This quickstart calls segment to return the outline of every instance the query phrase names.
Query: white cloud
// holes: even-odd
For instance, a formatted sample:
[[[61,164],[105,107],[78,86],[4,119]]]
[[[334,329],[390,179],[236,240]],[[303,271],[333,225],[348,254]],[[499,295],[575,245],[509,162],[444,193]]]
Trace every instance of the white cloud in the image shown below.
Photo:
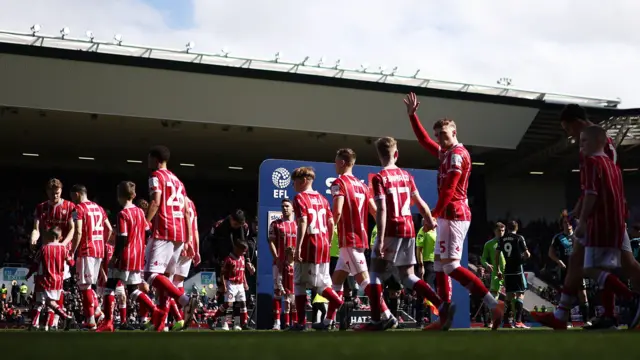
[[[418,67],[422,69],[421,76],[492,85],[500,77],[512,77],[515,87],[570,94],[623,99],[623,107],[640,106],[640,96],[634,91],[640,77],[636,63],[640,56],[640,33],[635,30],[635,17],[640,11],[640,3],[623,0],[611,0],[605,5],[595,1],[573,0],[540,0],[533,2],[522,0],[420,0],[349,0],[300,1],[282,0],[232,2],[221,0],[193,0],[194,17],[192,26],[176,30],[168,27],[162,12],[138,0],[83,1],[79,0],[0,0],[0,23],[5,30],[28,30],[33,23],[42,24],[44,33],[55,34],[65,25],[78,37],[90,28],[97,38],[108,40],[116,33],[123,34],[125,42],[156,46],[181,48],[189,41],[196,41],[197,51],[216,52],[225,45],[237,56],[268,58],[280,50],[285,60],[302,60],[307,54],[314,60],[326,55],[328,61],[342,60],[342,64],[354,68],[365,62],[376,68],[380,65],[399,66],[401,74],[413,74]]]

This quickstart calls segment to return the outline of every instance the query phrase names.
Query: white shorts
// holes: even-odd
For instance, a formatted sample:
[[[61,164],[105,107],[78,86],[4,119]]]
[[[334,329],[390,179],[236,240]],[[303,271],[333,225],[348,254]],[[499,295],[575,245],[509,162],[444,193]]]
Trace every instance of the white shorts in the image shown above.
[[[126,296],[125,286],[116,286],[115,291],[115,296],[123,297]],[[133,283],[132,285],[134,285]]]
[[[108,277],[113,279],[117,279],[121,281],[125,285],[137,285],[143,282],[143,271],[130,271],[115,269],[109,269],[108,273]]]
[[[368,271],[367,263],[366,258],[364,254],[364,249],[360,249],[351,247],[344,247],[339,249],[339,257],[335,269],[346,272],[353,276]]]
[[[333,284],[329,272],[329,263],[318,264],[310,263],[296,263],[294,266],[294,283],[296,287],[312,288],[317,289],[319,293]]]
[[[184,245],[183,243],[165,240],[152,239],[147,243],[146,252],[145,272],[163,274],[167,273],[172,276],[175,272],[176,266]]]
[[[76,263],[76,278],[77,284],[82,285],[93,285],[97,284],[99,273],[100,275],[100,268],[102,260],[101,258],[89,257],[78,257]]]
[[[462,259],[464,244],[470,225],[470,221],[454,220],[450,220],[439,218],[437,220],[437,229],[436,245],[434,251],[434,255],[439,255],[441,259],[453,259],[458,260]]]
[[[64,269],[63,280],[67,280],[67,279],[71,278],[70,270],[69,266],[65,260],[64,265]]]
[[[395,266],[406,266],[417,264],[415,250],[415,238],[407,238],[385,237],[382,251],[383,253],[383,260],[389,261]],[[371,257],[373,259],[377,258],[375,252],[372,252]],[[380,238],[376,238],[376,243]]]
[[[64,290],[43,290],[42,292],[38,292],[36,296],[37,301],[41,303],[43,303],[49,300],[58,301],[60,300],[60,297],[63,291]]]
[[[616,248],[592,247],[585,247],[585,252],[584,265],[584,269],[595,268],[616,269],[621,267],[621,250]]]
[[[177,263],[175,268],[174,275],[177,275],[182,277],[186,279],[189,274],[189,271],[191,267],[192,261],[192,259],[188,257],[182,256],[180,256]]]
[[[272,268],[272,272],[274,285],[274,294],[277,292],[283,293],[284,289],[282,281],[282,275],[277,265],[273,265]]]
[[[244,284],[234,284],[226,280],[226,284],[225,301],[227,303],[238,302],[242,302],[246,301],[246,297],[245,293]]]

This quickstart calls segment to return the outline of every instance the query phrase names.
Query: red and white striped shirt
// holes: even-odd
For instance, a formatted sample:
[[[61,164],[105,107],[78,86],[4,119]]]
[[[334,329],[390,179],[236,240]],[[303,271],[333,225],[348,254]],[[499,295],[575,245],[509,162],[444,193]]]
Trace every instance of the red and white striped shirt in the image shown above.
[[[105,239],[105,225],[108,220],[105,210],[100,206],[95,203],[90,201],[86,201],[76,205],[73,215],[76,221],[80,220],[83,222],[82,227],[82,232],[78,252],[78,257],[87,257],[104,258],[104,246],[107,239]]]
[[[149,179],[149,190],[152,199],[155,193],[161,192],[159,208],[152,222],[153,239],[181,242],[186,242],[184,212],[185,200],[187,195],[183,183],[172,172],[165,168],[154,171]]]
[[[614,142],[610,137],[607,137],[607,144],[604,149],[604,154],[610,159],[619,167],[617,154]],[[582,171],[585,157],[583,153],[579,151],[579,164],[580,174],[581,190],[585,191],[584,190],[583,186],[585,182],[584,179],[584,172]]]
[[[399,168],[393,168],[382,170],[372,178],[372,186],[375,199],[384,201],[386,205],[386,223],[385,236],[400,238],[415,238],[415,230],[411,210],[411,199],[414,194],[418,194],[412,175],[406,171]]]
[[[286,220],[281,218],[275,220],[270,224],[268,234],[271,241],[275,242],[278,258],[281,262],[285,260],[285,251],[287,247],[296,247],[297,228],[297,224],[295,220]],[[274,259],[272,264],[276,265],[276,259]]]
[[[71,229],[70,224],[72,219],[72,215],[75,205],[70,201],[61,199],[57,204],[51,204],[48,200],[37,205],[34,214],[34,219],[39,220],[39,226],[41,231],[46,231],[54,227],[60,227],[62,234],[62,239],[64,239],[69,233]]]
[[[282,270],[281,271],[283,288],[286,295],[294,294],[294,266],[291,264],[286,264]]]
[[[145,217],[144,211],[137,206],[131,205],[121,210],[117,216],[117,235],[127,237],[127,241],[120,255],[117,268],[124,271],[142,271],[144,267],[145,243],[146,245],[145,232],[150,229]]]
[[[243,284],[245,277],[245,259],[243,255],[239,257],[234,254],[231,254],[225,258],[223,266],[223,275],[226,280],[233,284]]]
[[[300,255],[302,262],[318,264],[328,263],[330,260],[330,243],[332,235],[328,230],[328,223],[333,221],[333,216],[328,202],[324,196],[315,191],[312,190],[303,192],[297,194],[294,199],[294,212],[297,219],[306,218],[308,226],[304,238],[296,241],[302,241],[301,251]]]
[[[454,220],[471,221],[471,211],[468,204],[467,190],[471,171],[471,158],[466,148],[461,144],[457,144],[447,150],[440,149],[440,164],[438,174],[438,185],[439,197],[442,197],[442,186],[450,172],[460,172],[461,176],[455,188],[450,202],[442,209],[441,218],[449,220]]]
[[[621,248],[626,228],[625,220],[626,210],[626,204],[621,171],[612,160],[605,153],[584,157],[581,178],[585,181],[582,185],[585,195],[591,194],[597,196],[595,205],[587,221],[587,227],[586,246],[597,247]]]
[[[62,290],[63,288],[64,264],[67,257],[67,252],[66,247],[59,243],[52,242],[47,244],[42,247],[39,253],[39,264],[38,275],[36,279],[38,282],[38,288],[44,290]]]
[[[199,238],[197,223],[197,213],[196,208],[194,202],[192,200],[188,201],[187,210],[189,213],[190,219],[190,223],[188,224],[191,228],[192,237],[190,246],[194,247],[195,253],[199,252],[197,239]],[[180,256],[187,257],[187,251],[184,246]],[[187,234],[185,231],[185,237]]]
[[[368,248],[367,220],[368,212],[369,190],[359,179],[352,175],[340,175],[331,186],[331,193],[334,199],[338,197],[343,197],[344,201],[342,209],[342,214],[337,225],[338,227],[338,242],[340,248],[349,247],[360,249],[364,249]]]

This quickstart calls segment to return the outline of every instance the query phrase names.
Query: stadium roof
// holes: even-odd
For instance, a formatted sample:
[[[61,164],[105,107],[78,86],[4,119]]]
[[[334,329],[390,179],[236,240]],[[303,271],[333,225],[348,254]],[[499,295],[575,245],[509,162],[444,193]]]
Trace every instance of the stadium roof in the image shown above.
[[[310,62],[308,57],[298,63],[284,62],[280,60],[278,52],[273,59],[257,59],[229,56],[229,53],[211,54],[192,52],[187,47],[183,50],[160,48],[128,44],[114,38],[112,42],[99,41],[93,38],[82,39],[65,36],[51,36],[34,33],[24,33],[5,31],[0,31],[0,42],[70,50],[87,51],[114,55],[118,55],[203,64],[280,72],[294,73],[315,76],[348,79],[352,80],[418,87],[432,89],[543,101],[553,103],[576,103],[587,106],[615,108],[621,103],[621,99],[611,99],[518,89],[507,86],[492,86],[425,78],[419,77],[419,70],[411,76],[399,75],[396,68],[389,70],[379,68],[374,70],[363,67],[358,70],[341,68],[339,60],[333,64],[325,64],[321,62]]]

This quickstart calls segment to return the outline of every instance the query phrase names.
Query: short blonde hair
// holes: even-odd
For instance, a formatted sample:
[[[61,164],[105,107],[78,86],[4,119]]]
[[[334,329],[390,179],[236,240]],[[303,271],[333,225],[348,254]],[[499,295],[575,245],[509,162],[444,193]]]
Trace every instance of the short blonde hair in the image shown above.
[[[299,167],[294,170],[291,175],[292,180],[293,179],[302,179],[315,180],[316,175],[314,169],[311,167]]]
[[[447,118],[443,118],[436,121],[436,122],[433,126],[433,130],[438,130],[444,128],[442,127],[448,126],[453,127],[451,128],[456,129],[456,125],[454,121],[451,119]]]
[[[375,146],[379,155],[383,157],[391,157],[393,150],[397,148],[397,142],[394,138],[390,137],[381,137],[375,141]]]

